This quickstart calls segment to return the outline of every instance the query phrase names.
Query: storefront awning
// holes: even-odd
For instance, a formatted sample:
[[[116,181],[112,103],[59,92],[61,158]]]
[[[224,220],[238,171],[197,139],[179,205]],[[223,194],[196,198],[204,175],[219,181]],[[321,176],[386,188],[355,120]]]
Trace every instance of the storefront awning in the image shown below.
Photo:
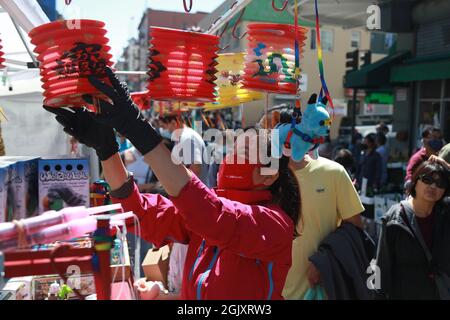
[[[384,88],[388,86],[390,82],[390,78],[391,70],[392,66],[398,63],[409,56],[411,52],[405,51],[388,56],[372,64],[363,67],[359,70],[348,73],[345,77],[344,84],[345,89],[346,88],[371,89]]]
[[[396,83],[403,83],[419,81],[432,80],[450,79],[450,55],[445,58],[441,58],[430,61],[421,61],[417,59],[405,62],[405,64],[393,67],[391,75],[391,82]]]

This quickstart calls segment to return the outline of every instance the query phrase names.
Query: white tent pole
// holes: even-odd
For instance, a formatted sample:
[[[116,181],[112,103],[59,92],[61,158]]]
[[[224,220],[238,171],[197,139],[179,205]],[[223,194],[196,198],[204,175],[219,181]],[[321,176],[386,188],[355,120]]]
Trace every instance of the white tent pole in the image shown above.
[[[34,66],[37,68],[39,67],[39,64],[35,56],[29,47],[28,43],[24,37],[22,33],[22,31],[17,24],[14,18],[12,17],[11,16],[11,20],[13,24],[16,29],[19,36],[33,62]]]
[[[40,25],[50,22],[50,21],[36,0],[0,0],[0,6],[7,12],[8,12],[12,19],[17,22],[18,25],[23,28],[26,33],[30,32],[34,28]]]

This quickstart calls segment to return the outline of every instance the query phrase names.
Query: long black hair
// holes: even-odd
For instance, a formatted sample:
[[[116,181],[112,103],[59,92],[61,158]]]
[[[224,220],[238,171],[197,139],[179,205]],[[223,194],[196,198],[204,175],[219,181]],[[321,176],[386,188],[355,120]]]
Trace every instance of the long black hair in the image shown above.
[[[294,238],[299,237],[299,233],[297,232],[297,228],[301,215],[301,195],[298,181],[294,173],[289,167],[289,158],[283,156],[280,160],[279,177],[275,183],[269,188],[274,198],[274,203],[280,206],[286,214],[290,216],[294,224]]]

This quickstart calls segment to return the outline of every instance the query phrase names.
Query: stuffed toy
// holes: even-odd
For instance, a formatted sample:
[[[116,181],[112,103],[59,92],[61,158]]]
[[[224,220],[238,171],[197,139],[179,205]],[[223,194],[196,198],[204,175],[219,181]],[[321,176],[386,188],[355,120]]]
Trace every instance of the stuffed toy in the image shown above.
[[[301,118],[301,122],[297,124],[294,118],[292,124],[280,124],[274,129],[278,129],[278,136],[274,140],[274,157],[280,158],[284,155],[293,159],[294,161],[299,162],[304,158],[307,153],[313,153],[311,157],[318,159],[318,149],[319,145],[325,143],[325,139],[330,133],[331,119],[326,107],[327,102],[326,98],[317,103],[317,95],[313,93]]]

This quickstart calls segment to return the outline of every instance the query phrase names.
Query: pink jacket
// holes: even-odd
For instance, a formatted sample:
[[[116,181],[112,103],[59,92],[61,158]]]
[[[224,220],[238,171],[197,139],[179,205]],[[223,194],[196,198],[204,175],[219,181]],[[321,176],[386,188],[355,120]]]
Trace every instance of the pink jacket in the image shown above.
[[[282,292],[288,272],[291,266],[291,253],[294,230],[292,219],[277,206],[251,206],[219,197],[202,183],[196,176],[181,191],[179,196],[171,201],[159,195],[140,194],[136,186],[132,194],[126,199],[112,199],[116,203],[121,203],[125,211],[132,211],[140,218],[142,237],[146,240],[159,247],[171,242],[177,242],[189,245],[183,276],[182,299],[189,300],[261,300],[282,299]]]

